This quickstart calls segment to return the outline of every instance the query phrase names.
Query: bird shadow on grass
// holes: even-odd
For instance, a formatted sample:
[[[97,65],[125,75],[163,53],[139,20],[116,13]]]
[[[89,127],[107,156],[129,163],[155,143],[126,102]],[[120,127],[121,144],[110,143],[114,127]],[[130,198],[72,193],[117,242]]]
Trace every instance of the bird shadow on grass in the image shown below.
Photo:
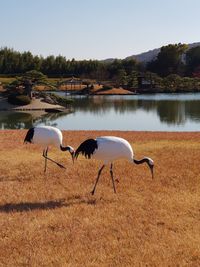
[[[27,202],[13,203],[9,203],[2,205],[0,205],[0,212],[8,213],[13,212],[23,212],[35,210],[45,210],[59,208],[65,205],[65,204],[63,200],[57,200],[55,201],[37,202]]]
[[[27,202],[13,203],[9,203],[2,205],[0,205],[0,213],[4,213],[21,212],[29,212],[35,210],[50,210],[65,207],[69,207],[75,205],[85,204],[90,205],[94,205],[96,204],[96,200],[87,199],[84,197],[79,197],[75,196],[73,197],[67,199],[63,199],[49,201],[41,202]]]

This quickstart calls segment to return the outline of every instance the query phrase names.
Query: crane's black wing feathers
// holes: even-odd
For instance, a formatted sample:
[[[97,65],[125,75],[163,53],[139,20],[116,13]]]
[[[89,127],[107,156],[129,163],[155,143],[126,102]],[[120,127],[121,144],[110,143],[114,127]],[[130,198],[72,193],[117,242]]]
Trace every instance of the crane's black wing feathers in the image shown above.
[[[34,126],[32,129],[31,127],[28,131],[24,140],[24,144],[26,142],[32,143],[32,141],[34,134]]]
[[[94,153],[95,149],[99,148],[98,147],[97,140],[93,139],[88,139],[86,140],[82,143],[80,145],[75,152],[75,157],[77,158],[79,156],[79,152],[80,153],[85,156],[85,157],[90,159],[92,154]]]

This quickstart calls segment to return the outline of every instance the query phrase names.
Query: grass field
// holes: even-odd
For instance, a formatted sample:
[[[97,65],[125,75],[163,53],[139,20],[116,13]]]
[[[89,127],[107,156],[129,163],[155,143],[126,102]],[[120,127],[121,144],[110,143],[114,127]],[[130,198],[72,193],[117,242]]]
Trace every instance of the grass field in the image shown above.
[[[0,259],[0,266],[125,266],[200,266],[200,150],[200,133],[167,133],[145,132],[80,131],[64,131],[64,143],[71,145],[75,148],[85,139],[99,135],[116,135],[126,138],[134,148],[136,159],[147,155],[155,160],[155,177],[152,181],[149,169],[143,165],[137,166],[125,161],[119,161],[114,164],[114,176],[120,181],[116,184],[117,194],[113,193],[112,185],[108,167],[103,172],[94,197],[90,193],[95,180],[100,162],[80,157],[73,166],[70,156],[67,152],[60,152],[55,149],[50,149],[49,156],[67,166],[66,170],[61,169],[49,162],[47,173],[43,173],[42,149],[33,145],[23,145],[23,141],[26,131],[21,130],[0,131]]]

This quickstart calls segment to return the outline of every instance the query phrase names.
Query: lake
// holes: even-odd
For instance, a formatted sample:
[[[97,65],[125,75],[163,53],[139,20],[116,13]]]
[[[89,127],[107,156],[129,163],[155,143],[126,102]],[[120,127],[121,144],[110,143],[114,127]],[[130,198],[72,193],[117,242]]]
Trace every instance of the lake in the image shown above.
[[[142,95],[110,96],[66,96],[74,99],[74,112],[69,114],[61,113],[53,113],[39,114],[35,112],[26,113],[24,112],[0,112],[0,129],[14,129],[29,128],[38,125],[50,125],[55,126],[63,130],[123,130],[146,131],[199,131],[200,127],[200,93],[188,93],[186,94],[160,94]],[[62,91],[59,95],[66,95]]]

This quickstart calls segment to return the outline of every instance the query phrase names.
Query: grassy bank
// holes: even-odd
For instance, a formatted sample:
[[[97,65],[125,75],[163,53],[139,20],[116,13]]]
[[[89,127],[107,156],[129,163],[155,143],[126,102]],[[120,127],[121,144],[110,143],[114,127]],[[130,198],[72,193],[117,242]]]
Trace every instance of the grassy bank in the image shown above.
[[[126,132],[64,131],[64,143],[75,147],[86,138],[101,135],[116,135],[126,138],[134,148],[137,159],[145,155],[153,158],[155,162],[155,179],[152,181],[149,169],[145,166],[136,166],[124,161],[114,163],[114,175],[120,182],[116,184],[117,194],[113,193],[112,185],[108,167],[103,172],[95,196],[91,196],[90,192],[97,174],[99,163],[93,160],[87,160],[82,157],[73,165],[69,154],[50,149],[49,156],[67,166],[66,170],[61,169],[49,163],[47,174],[43,173],[42,149],[32,145],[23,145],[23,141],[26,131],[0,131],[0,223],[1,227],[0,236],[0,266],[200,266],[200,227],[199,223],[200,215],[200,167],[199,163],[200,153],[199,133],[164,133],[142,132]]]

